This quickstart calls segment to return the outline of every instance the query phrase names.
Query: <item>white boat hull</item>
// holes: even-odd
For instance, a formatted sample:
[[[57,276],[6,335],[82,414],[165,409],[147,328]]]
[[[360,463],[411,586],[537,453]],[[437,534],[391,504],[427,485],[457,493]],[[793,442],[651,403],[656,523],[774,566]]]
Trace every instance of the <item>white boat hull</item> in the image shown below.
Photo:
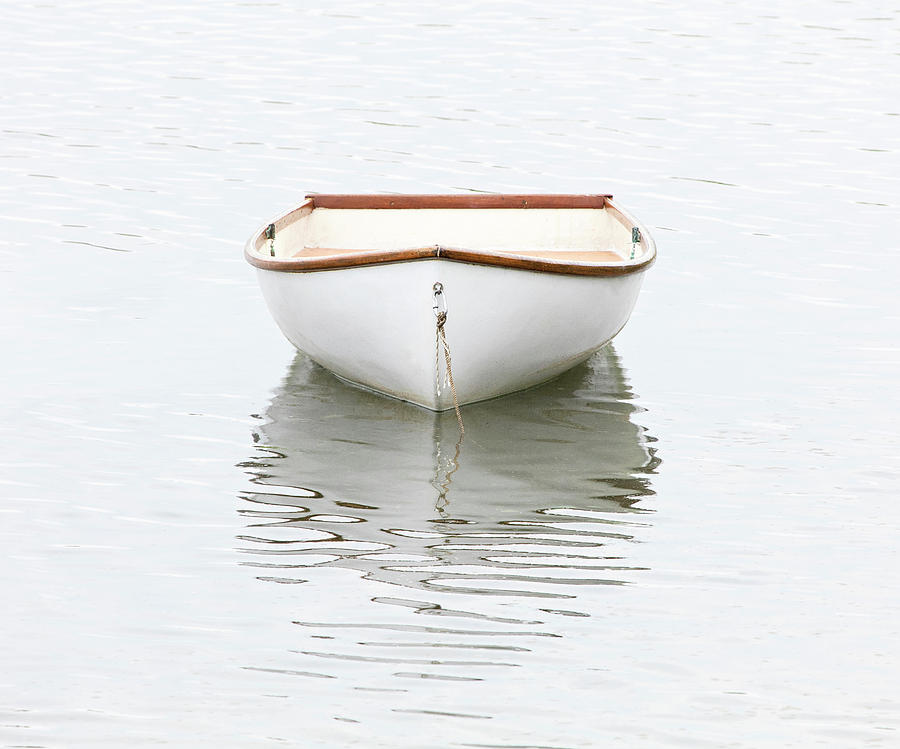
[[[433,284],[442,283],[447,309],[445,331],[452,357],[452,373],[460,405],[477,402],[527,388],[552,378],[587,359],[619,332],[628,320],[640,288],[644,271],[612,276],[585,276],[547,273],[466,263],[436,258],[303,273],[293,273],[257,268],[259,282],[271,314],[291,344],[343,379],[439,412],[454,407],[441,349],[437,345]]]

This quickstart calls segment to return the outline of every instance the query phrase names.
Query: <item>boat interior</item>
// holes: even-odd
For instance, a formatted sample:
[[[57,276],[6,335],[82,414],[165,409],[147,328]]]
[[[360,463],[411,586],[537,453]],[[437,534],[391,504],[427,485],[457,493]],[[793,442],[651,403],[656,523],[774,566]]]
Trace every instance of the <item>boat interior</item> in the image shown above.
[[[482,195],[420,196],[310,195],[305,202],[257,234],[248,246],[261,259],[290,262],[299,271],[305,263],[312,270],[324,263],[335,266],[372,262],[376,256],[382,262],[431,256],[473,261],[476,256],[497,258],[492,264],[504,264],[504,257],[567,266],[629,266],[649,260],[653,251],[652,240],[640,233],[634,243],[634,222],[611,203],[608,196],[500,196]]]

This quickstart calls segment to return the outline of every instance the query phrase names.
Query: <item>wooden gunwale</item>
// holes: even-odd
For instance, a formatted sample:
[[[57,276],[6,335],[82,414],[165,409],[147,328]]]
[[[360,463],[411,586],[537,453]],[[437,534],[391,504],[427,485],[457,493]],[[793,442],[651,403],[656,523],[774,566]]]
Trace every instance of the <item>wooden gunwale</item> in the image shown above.
[[[574,195],[552,194],[531,195],[493,194],[456,194],[440,195],[418,194],[397,195],[357,194],[312,194],[305,196],[316,208],[353,209],[527,209],[604,208],[606,201],[613,195]]]
[[[626,260],[619,264],[604,262],[569,262],[553,259],[549,256],[537,257],[435,245],[394,250],[334,249],[334,254],[311,257],[269,258],[261,253],[265,245],[265,228],[261,228],[248,242],[245,248],[245,257],[250,264],[260,269],[294,273],[347,269],[362,266],[436,259],[537,272],[585,276],[619,276],[645,271],[656,259],[655,244],[647,231],[636,220],[613,204],[609,195],[345,195],[308,195],[302,204],[274,221],[276,235],[281,229],[312,212],[316,208],[359,209],[486,208],[526,209],[531,208],[590,208],[605,209],[628,228],[635,226],[641,229],[641,246],[644,259],[636,262]]]

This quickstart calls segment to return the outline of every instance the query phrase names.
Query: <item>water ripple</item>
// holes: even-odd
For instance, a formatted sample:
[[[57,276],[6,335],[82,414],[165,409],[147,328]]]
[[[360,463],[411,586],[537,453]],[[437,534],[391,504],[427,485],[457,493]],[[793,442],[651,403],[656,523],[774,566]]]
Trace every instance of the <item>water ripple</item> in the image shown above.
[[[633,419],[639,414],[615,351],[608,347],[586,364],[533,391],[466,408],[466,440],[459,442],[455,420],[348,386],[298,354],[284,383],[277,389],[254,434],[254,455],[240,464],[250,478],[237,512],[247,521],[247,532],[237,535],[241,552],[266,559],[241,563],[260,572],[260,582],[315,585],[328,570],[349,570],[370,586],[389,584],[427,599],[374,595],[369,600],[388,607],[374,620],[367,601],[360,601],[361,620],[298,621],[311,643],[321,638],[335,641],[329,649],[302,647],[289,651],[298,664],[320,660],[358,664],[352,679],[379,665],[428,666],[426,671],[395,670],[391,676],[448,682],[491,680],[490,667],[519,667],[539,649],[537,643],[561,637],[545,625],[547,615],[581,619],[592,616],[574,604],[591,590],[628,585],[647,570],[628,550],[652,524],[651,479],[659,464],[653,441]],[[474,629],[422,625],[409,616],[454,617],[487,625]],[[340,633],[366,631],[390,634],[416,633],[426,639],[348,639]],[[461,660],[444,657],[451,650],[508,654],[511,660]],[[502,616],[495,606],[507,599],[528,616]],[[545,607],[550,600],[573,602],[568,608]],[[290,569],[302,570],[303,579],[283,575]],[[422,653],[414,657],[400,656],[400,650]]]

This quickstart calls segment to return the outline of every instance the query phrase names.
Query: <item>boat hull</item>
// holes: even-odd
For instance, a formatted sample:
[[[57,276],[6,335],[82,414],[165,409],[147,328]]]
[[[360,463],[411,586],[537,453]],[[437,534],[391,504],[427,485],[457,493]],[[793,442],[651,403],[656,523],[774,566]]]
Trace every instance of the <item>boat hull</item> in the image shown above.
[[[612,276],[587,276],[556,274],[459,262],[440,257],[304,273],[289,273],[257,268],[259,283],[272,316],[291,344],[343,379],[438,412],[454,407],[443,356],[437,337],[434,284],[441,283],[447,314],[444,330],[451,354],[453,380],[461,406],[528,388],[552,378],[587,359],[621,330],[634,308],[644,271]]]

